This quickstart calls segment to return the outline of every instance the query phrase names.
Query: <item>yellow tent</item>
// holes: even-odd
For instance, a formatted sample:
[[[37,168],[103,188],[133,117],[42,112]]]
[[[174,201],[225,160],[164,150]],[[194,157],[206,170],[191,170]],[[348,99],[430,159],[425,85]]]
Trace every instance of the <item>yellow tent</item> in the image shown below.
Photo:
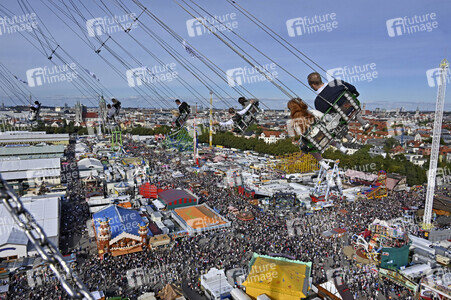
[[[298,300],[306,297],[305,293],[309,290],[309,281],[311,266],[311,262],[307,263],[278,257],[262,256],[254,254],[250,264],[250,272],[243,284],[246,288],[246,294],[254,298],[262,294],[266,294],[273,300]]]

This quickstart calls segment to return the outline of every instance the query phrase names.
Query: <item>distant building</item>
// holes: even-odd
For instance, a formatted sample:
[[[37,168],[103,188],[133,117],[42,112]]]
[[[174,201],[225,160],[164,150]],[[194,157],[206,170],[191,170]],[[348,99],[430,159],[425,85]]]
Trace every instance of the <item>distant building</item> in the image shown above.
[[[111,205],[102,209],[93,215],[93,224],[97,243],[98,253],[102,256],[107,253],[111,253],[113,256],[117,256],[129,253],[140,252],[148,243],[148,235],[151,234],[139,213],[135,210],[123,208],[116,205]]]
[[[285,133],[278,131],[263,131],[260,136],[259,138],[264,140],[264,142],[268,144],[272,143],[276,143],[277,141],[285,139],[286,137]]]
[[[34,188],[43,184],[48,185],[57,185],[61,183],[61,167],[59,158],[50,158],[48,159],[15,160],[10,160],[0,161],[0,171],[2,178],[8,182],[20,195],[29,188]]]
[[[34,132],[22,131],[9,131],[5,132],[0,132],[0,145],[32,145],[44,143],[54,145],[65,145],[69,144],[69,134],[48,134],[45,132],[38,131]]]
[[[169,189],[158,193],[158,200],[164,204],[168,209],[173,209],[188,206],[197,205],[197,198],[191,193],[186,190],[176,189]]]
[[[249,264],[249,273],[246,280],[243,284],[246,288],[246,292],[252,299],[261,298],[260,295],[264,294],[268,295],[268,299],[278,300],[293,299],[303,299],[307,297],[309,286],[312,263],[308,263],[282,257],[275,257],[260,255],[254,253]]]
[[[7,145],[4,147],[0,147],[0,160],[4,160],[13,158],[14,159],[29,159],[52,158],[64,158],[64,145],[53,145],[31,146],[20,146],[12,147]]]
[[[384,150],[383,147],[379,146],[374,146],[376,147],[372,147],[369,151],[369,153],[371,156],[375,156],[380,155],[384,157],[385,158],[387,154]]]
[[[76,125],[78,125],[85,121],[83,119],[87,112],[87,107],[84,105],[79,102],[81,101],[78,101],[75,106],[75,121]]]
[[[82,159],[77,163],[79,171],[83,172],[88,174],[89,177],[89,172],[94,172],[99,173],[104,171],[104,166],[101,162],[100,160],[93,158],[86,158]]]
[[[201,285],[205,291],[208,299],[213,300],[227,299],[232,298],[230,294],[233,288],[228,282],[225,274],[224,270],[219,270],[215,268],[211,268],[206,274],[201,276],[200,281],[201,279]]]
[[[177,208],[172,211],[171,216],[189,235],[193,235],[205,232],[210,231],[226,228],[231,226],[231,222],[221,216],[205,204],[187,207]]]
[[[23,257],[36,256],[37,252],[34,246],[20,227],[15,222],[7,210],[3,203],[0,203],[0,214],[2,217],[2,221],[0,224],[0,258],[7,259],[15,259]],[[59,246],[60,212],[60,198],[57,196],[37,196],[35,197],[22,197],[21,199],[25,207],[33,216],[36,221],[44,230],[48,238],[54,245]]]

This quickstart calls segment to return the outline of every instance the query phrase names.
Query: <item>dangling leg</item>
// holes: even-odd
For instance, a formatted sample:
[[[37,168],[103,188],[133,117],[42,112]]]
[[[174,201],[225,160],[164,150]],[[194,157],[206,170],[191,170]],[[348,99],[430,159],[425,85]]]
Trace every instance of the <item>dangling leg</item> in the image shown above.
[[[328,169],[330,168],[329,164],[323,160],[323,159],[322,155],[318,152],[311,152],[310,154],[314,157],[323,168],[327,170]]]
[[[336,148],[341,152],[344,154],[347,154],[348,150],[346,147],[344,147],[341,143],[334,141],[333,140],[330,144]]]
[[[350,143],[355,143],[356,141],[356,139],[352,136],[350,134],[346,134],[345,137],[348,141]]]
[[[364,120],[360,115],[360,113],[356,115],[356,119],[361,125],[364,131],[368,130],[371,126],[369,122]]]

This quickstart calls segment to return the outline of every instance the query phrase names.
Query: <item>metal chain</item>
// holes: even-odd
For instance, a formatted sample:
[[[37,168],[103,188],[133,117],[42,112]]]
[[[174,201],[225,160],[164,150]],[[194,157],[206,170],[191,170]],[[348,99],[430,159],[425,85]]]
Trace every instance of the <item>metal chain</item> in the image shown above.
[[[94,298],[83,283],[78,278],[68,265],[59,251],[52,242],[49,241],[42,227],[38,225],[34,218],[29,211],[25,209],[24,205],[20,199],[15,193],[11,187],[3,178],[0,173],[0,198],[18,226],[23,230],[36,249],[39,254],[52,270],[70,297],[77,299],[85,299],[94,300]],[[75,287],[69,284],[67,280],[70,278],[73,280],[76,286]]]

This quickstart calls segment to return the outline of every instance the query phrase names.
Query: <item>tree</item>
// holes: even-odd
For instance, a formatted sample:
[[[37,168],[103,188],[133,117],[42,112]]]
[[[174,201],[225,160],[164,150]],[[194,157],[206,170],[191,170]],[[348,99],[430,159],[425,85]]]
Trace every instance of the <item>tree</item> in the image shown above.
[[[334,160],[340,159],[340,167],[373,172],[376,172],[380,170],[384,170],[390,173],[397,173],[407,177],[407,183],[411,186],[424,184],[427,180],[425,169],[415,165],[407,160],[404,155],[395,156],[393,159],[388,156],[385,158],[379,155],[372,158],[369,154],[370,145],[365,145],[352,155],[345,155],[338,151],[331,150],[330,148],[323,153],[323,157]]]
[[[384,151],[387,153],[391,152],[389,151],[391,150],[400,144],[398,140],[392,137],[391,137],[387,139],[386,139],[384,143]]]

